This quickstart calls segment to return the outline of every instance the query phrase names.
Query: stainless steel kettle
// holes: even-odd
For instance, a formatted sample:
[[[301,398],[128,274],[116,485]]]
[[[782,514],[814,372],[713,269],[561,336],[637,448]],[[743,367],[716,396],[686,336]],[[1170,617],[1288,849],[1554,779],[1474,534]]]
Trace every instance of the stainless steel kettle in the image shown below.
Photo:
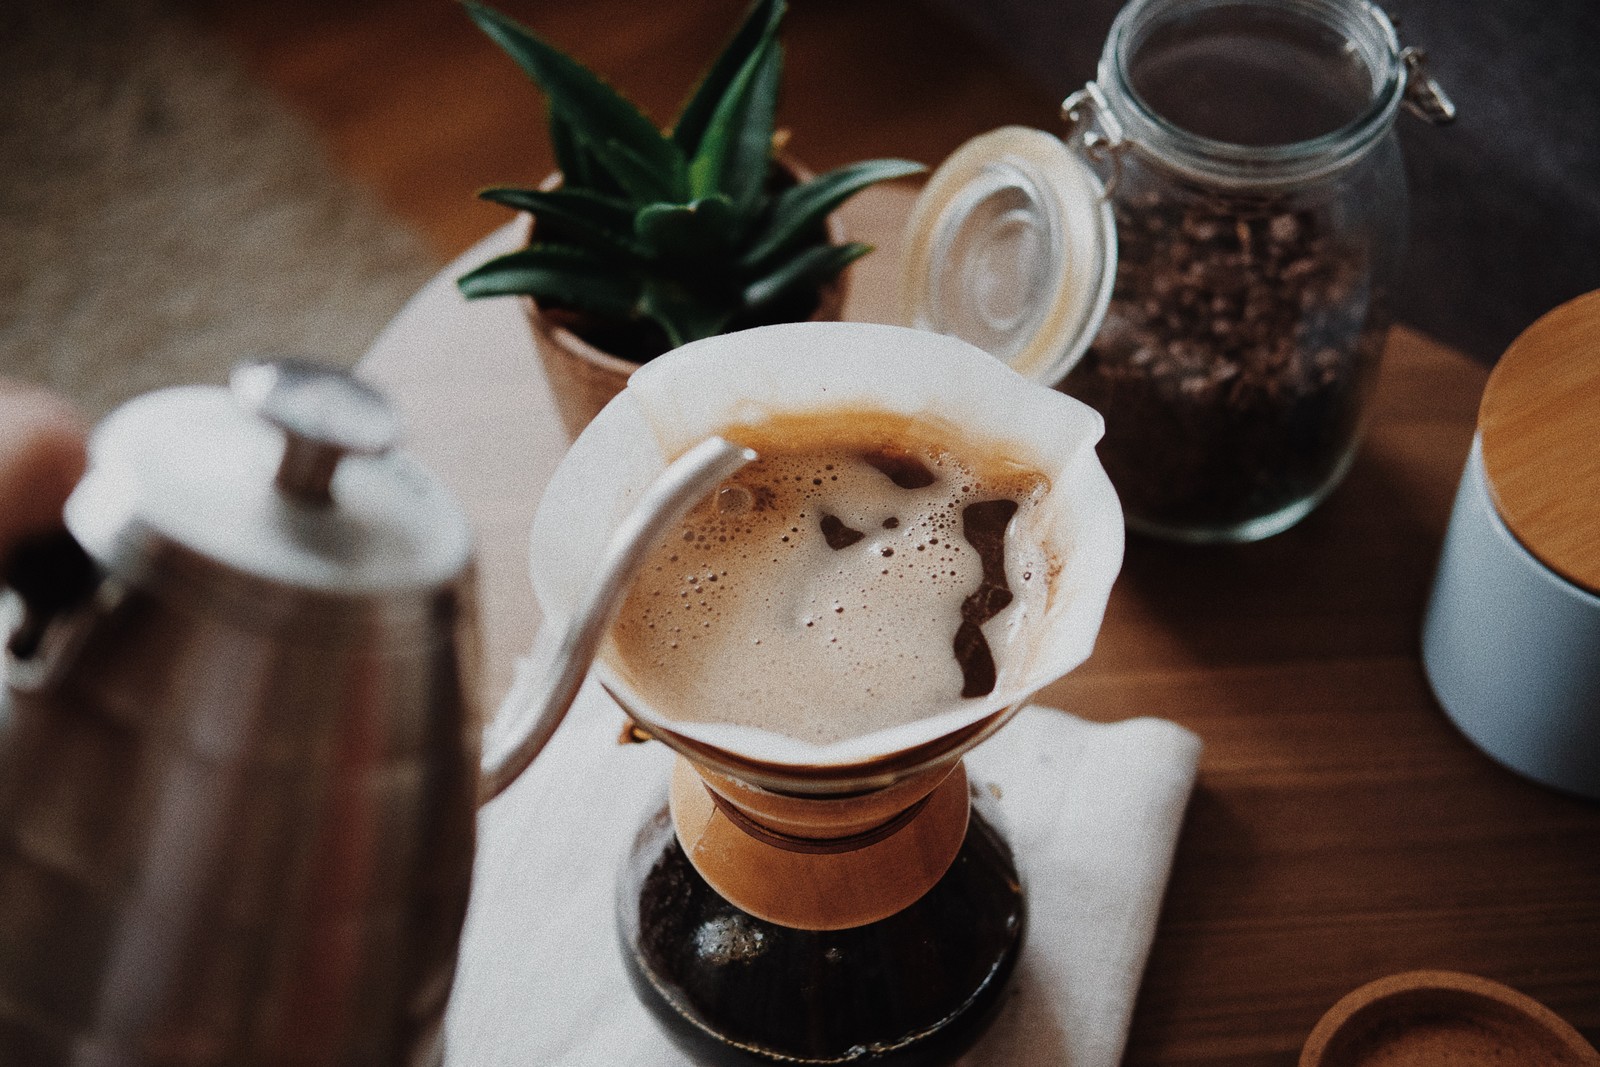
[[[63,604],[34,597],[7,653],[8,706],[0,703],[0,1063],[13,1065],[414,1064],[435,1058],[468,893],[473,852],[478,730],[471,675],[476,659],[471,540],[464,515],[432,477],[392,448],[397,424],[379,396],[350,377],[299,362],[245,364],[230,386],[167,389],[129,401],[94,431],[88,472],[66,507],[65,568],[54,580],[15,584],[81,592]]]

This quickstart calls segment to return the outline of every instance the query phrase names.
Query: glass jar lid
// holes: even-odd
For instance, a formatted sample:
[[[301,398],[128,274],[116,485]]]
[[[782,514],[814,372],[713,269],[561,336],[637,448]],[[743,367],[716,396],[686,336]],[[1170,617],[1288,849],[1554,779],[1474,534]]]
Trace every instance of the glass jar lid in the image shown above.
[[[979,136],[960,147],[933,174],[913,208],[906,232],[907,258],[903,292],[903,321],[914,327],[957,337],[985,350],[1035,381],[1053,386],[1082,356],[1099,328],[1110,299],[1116,271],[1115,222],[1100,179],[1088,162],[1056,137],[1039,130],[1009,125]]]

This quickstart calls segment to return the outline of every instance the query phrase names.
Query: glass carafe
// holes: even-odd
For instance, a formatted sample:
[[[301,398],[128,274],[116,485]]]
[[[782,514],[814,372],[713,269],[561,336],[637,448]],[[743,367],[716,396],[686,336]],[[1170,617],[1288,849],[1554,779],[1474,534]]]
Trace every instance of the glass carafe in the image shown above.
[[[674,1041],[697,1062],[724,1065],[788,1063],[930,1065],[951,1063],[982,1033],[997,1008],[1023,943],[1025,898],[1008,843],[971,794],[963,767],[946,761],[877,792],[850,796],[781,794],[695,767],[687,758],[679,763],[669,802],[643,827],[625,864],[618,891],[617,920],[625,965],[638,996]],[[796,788],[830,784],[795,780]]]

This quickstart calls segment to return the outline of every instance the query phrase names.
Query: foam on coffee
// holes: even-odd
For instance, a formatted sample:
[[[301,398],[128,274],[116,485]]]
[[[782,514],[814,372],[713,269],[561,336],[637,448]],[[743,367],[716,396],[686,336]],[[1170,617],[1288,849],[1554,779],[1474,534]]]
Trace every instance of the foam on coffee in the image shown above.
[[[1007,654],[1042,614],[1056,567],[1040,546],[1003,533],[1027,526],[1028,513],[1050,488],[1046,476],[996,455],[961,453],[958,433],[882,413],[838,412],[823,416],[789,417],[724,433],[762,455],[693,510],[644,565],[611,633],[611,661],[661,716],[678,721],[737,723],[824,745],[914,721],[991,692],[1007,669]]]

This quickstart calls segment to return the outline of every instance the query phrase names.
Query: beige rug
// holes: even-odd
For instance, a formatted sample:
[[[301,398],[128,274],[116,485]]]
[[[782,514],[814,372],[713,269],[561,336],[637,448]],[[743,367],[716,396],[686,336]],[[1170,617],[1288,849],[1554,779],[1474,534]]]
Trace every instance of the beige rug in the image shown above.
[[[417,237],[383,214],[372,198],[335,174],[308,129],[251,81],[224,47],[157,0],[0,0],[0,374],[56,386],[97,416],[122,399],[162,384],[220,380],[240,358],[271,351],[299,353],[349,365],[436,266]]]

